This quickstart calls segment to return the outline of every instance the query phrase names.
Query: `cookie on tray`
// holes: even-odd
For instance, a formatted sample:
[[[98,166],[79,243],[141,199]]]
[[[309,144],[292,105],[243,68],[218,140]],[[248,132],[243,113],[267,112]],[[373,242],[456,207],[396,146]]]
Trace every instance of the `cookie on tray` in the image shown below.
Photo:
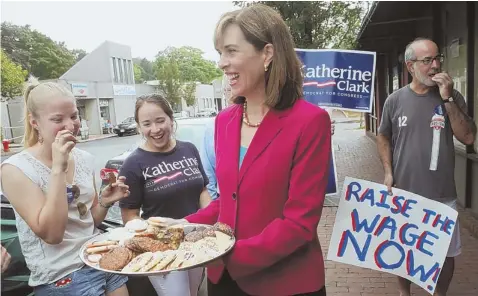
[[[181,243],[178,249],[178,251],[191,251],[193,248],[194,244],[193,242],[189,242],[185,241]]]
[[[148,264],[153,258],[153,253],[151,252],[146,252],[136,257],[127,264],[122,270],[122,272],[137,272],[142,268]]]
[[[216,235],[215,230],[212,228],[206,228],[206,229],[202,231],[203,235],[204,238],[209,237],[214,237],[215,239]]]
[[[221,232],[227,235],[232,237],[234,236],[234,232],[232,228],[228,225],[224,223],[220,222],[218,222],[213,226],[214,230]]]
[[[164,256],[162,252],[155,252],[154,254],[153,252],[153,257],[150,262],[148,262],[145,266],[140,269],[140,272],[147,272],[151,270],[164,259]]]
[[[170,264],[176,259],[176,252],[172,251],[165,251],[167,252],[163,252],[164,257],[163,258],[155,267],[150,270],[151,271],[161,271],[167,269]]]
[[[207,226],[199,225],[195,227],[195,231],[203,231],[209,228]]]
[[[124,268],[131,260],[133,256],[132,251],[124,247],[118,247],[103,255],[99,261],[99,266],[104,269],[115,271],[118,271]]]
[[[184,241],[189,242],[196,242],[204,238],[203,233],[202,231],[193,231],[189,233],[184,237]]]

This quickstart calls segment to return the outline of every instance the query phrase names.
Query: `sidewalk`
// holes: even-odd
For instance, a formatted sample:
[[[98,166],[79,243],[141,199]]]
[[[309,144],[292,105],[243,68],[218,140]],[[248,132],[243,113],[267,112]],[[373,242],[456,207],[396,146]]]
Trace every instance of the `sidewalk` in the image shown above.
[[[338,124],[333,139],[335,148],[339,185],[339,191],[341,192],[345,176],[355,177],[376,182],[383,182],[383,170],[378,155],[375,142],[365,135],[365,131],[352,128],[347,129],[343,126],[354,126],[350,124]],[[334,296],[399,296],[395,276],[368,269],[361,268],[326,260],[326,278],[327,294]],[[478,239],[472,236],[468,230],[464,228],[462,223],[461,238],[463,246],[461,255],[455,261],[455,274],[447,296],[478,296]],[[332,205],[324,209],[318,231],[325,258],[328,251],[329,243],[336,214],[337,207]],[[430,295],[412,283],[412,295],[419,296]],[[329,204],[338,202],[336,198],[329,198]]]
[[[117,137],[117,135],[115,134],[107,134],[105,135],[90,135],[88,139],[84,140],[82,140],[79,136],[77,137],[78,143],[82,143],[87,142],[99,140],[108,138]],[[21,144],[10,144],[10,151],[8,152],[4,152],[2,147],[1,155],[2,157],[11,156],[23,150],[23,145]]]

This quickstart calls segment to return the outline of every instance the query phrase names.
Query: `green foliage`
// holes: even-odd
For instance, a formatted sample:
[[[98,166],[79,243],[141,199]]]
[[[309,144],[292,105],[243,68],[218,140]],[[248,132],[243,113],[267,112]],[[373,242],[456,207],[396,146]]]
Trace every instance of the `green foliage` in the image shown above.
[[[142,75],[144,71],[138,64],[134,63],[133,66],[134,75],[135,83],[140,83],[144,82]]]
[[[222,72],[213,61],[209,61],[203,58],[203,52],[199,49],[193,47],[185,46],[179,48],[169,47],[165,50],[158,53],[155,63],[155,67],[159,68],[162,63],[166,63],[170,60],[175,60],[177,64],[179,72],[179,79],[183,82],[199,82],[205,84],[209,84],[215,79],[222,76]]]
[[[75,61],[78,62],[84,57],[88,54],[85,50],[81,49],[74,49],[70,52],[74,55],[75,59]]]
[[[355,40],[361,25],[361,20],[367,8],[367,2],[335,1],[234,1],[235,5],[243,7],[251,5],[255,3],[261,3],[273,8],[279,12],[289,27],[297,48],[318,49],[324,48],[351,49],[356,47]]]
[[[1,37],[1,47],[13,62],[19,64],[22,68],[27,70],[32,74],[40,79],[57,79],[76,63],[76,56],[68,50],[63,42],[55,42],[45,35],[35,30],[32,30],[29,25],[23,26],[18,26],[4,21],[1,25],[2,36]]]
[[[189,82],[184,85],[183,86],[183,96],[188,107],[189,106],[194,106],[196,102],[195,98],[196,88],[196,83],[192,82]]]
[[[27,71],[23,70],[21,66],[13,62],[2,49],[0,53],[1,55],[1,94],[4,99],[10,99],[16,96],[21,95],[24,82],[27,75]]]
[[[183,97],[188,106],[193,106],[195,102],[196,83],[210,84],[215,79],[222,76],[222,71],[218,68],[214,62],[204,59],[202,50],[186,46],[181,48],[169,47],[164,50],[159,52],[154,63],[153,68],[159,81],[159,89],[164,93],[166,97],[174,106],[178,107]]]
[[[171,104],[174,110],[178,110],[178,106],[181,106],[182,88],[183,83],[180,79],[180,74],[178,64],[176,60],[172,58],[164,60],[156,66],[157,79],[159,80],[159,88],[164,94],[167,99]]]
[[[154,72],[153,67],[153,63],[145,58],[133,58],[133,63],[139,67],[141,71],[141,79],[135,81],[138,82],[142,82],[150,80],[154,80],[156,79],[156,75]]]

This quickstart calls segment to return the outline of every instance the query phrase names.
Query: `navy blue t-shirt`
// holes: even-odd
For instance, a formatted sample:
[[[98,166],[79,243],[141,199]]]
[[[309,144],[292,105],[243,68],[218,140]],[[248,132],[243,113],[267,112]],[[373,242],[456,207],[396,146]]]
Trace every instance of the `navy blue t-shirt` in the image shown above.
[[[180,219],[199,210],[199,196],[208,183],[207,177],[204,171],[197,148],[193,144],[188,142],[176,141],[176,147],[168,152],[152,152],[139,148],[133,151],[127,158],[121,168],[119,175],[126,177],[126,183],[129,187],[130,195],[119,203],[120,208],[137,209],[142,209],[142,218],[147,219],[154,216],[159,216]]]

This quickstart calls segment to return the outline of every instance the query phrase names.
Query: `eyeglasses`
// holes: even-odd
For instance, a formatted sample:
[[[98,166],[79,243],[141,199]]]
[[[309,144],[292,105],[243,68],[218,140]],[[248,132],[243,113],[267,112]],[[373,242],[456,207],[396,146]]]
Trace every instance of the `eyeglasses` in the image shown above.
[[[435,60],[436,60],[441,63],[443,63],[444,59],[444,55],[442,54],[441,54],[434,57],[428,57],[421,60],[416,59],[412,60],[412,61],[416,62],[419,61],[423,63],[425,65],[430,65]]]

